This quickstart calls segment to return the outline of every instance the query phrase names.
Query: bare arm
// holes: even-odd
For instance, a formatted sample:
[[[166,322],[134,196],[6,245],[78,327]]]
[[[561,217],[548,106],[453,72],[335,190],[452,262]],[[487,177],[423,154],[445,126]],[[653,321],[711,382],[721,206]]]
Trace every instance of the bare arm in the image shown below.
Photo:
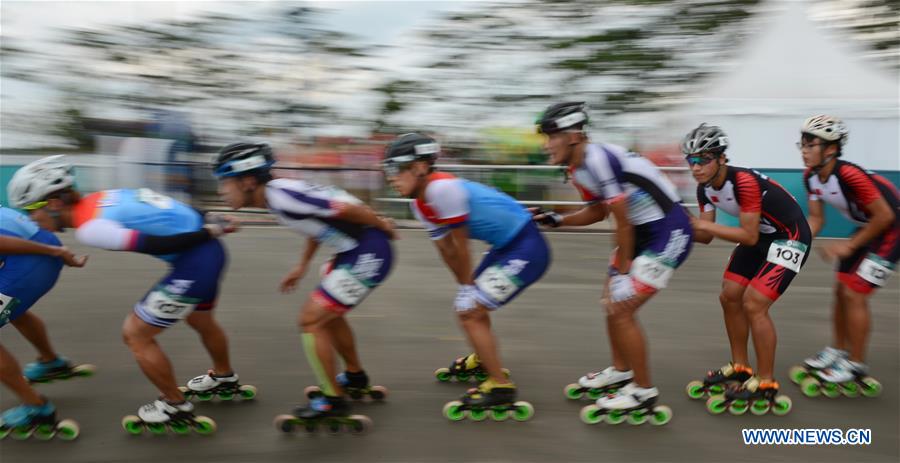
[[[817,200],[808,200],[808,212],[807,220],[811,230],[812,236],[817,237],[825,223],[824,212],[824,208],[822,202]]]
[[[473,282],[472,276],[471,257],[469,249],[469,238],[467,226],[459,226],[452,229],[442,239],[435,241],[444,261],[455,277],[458,283],[462,285],[471,285]]]
[[[741,212],[739,218],[740,222],[739,227],[730,227],[712,222],[702,221],[697,221],[698,227],[694,230],[702,233],[707,232],[718,238],[744,245],[751,246],[755,245],[758,241],[759,237],[759,232],[760,212]]]
[[[365,205],[346,203],[341,203],[335,216],[340,219],[350,222],[374,227],[383,231],[393,238],[394,234],[393,225],[388,221],[378,216],[373,209]]]
[[[609,209],[614,217],[616,225],[616,231],[615,231],[617,247],[616,256],[617,268],[620,273],[624,274],[629,272],[632,261],[634,257],[635,237],[634,228],[627,218],[627,202],[623,200],[619,200],[609,205]]]
[[[716,217],[716,211],[714,210],[701,212],[699,219],[691,217],[692,226],[694,226],[694,241],[705,244],[709,244],[714,239],[714,235],[708,231],[702,229],[702,225],[699,227],[695,224],[700,221],[711,223],[715,223]]]

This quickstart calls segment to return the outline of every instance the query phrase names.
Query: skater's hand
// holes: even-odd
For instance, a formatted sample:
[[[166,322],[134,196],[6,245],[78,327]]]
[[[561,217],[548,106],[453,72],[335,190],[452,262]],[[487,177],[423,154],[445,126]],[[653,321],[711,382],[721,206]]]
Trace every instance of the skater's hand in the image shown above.
[[[532,220],[539,224],[556,228],[562,225],[563,220],[563,216],[553,211],[545,211],[538,207],[527,208],[532,215]]]
[[[222,235],[236,232],[240,229],[241,225],[240,221],[235,217],[230,215],[214,214],[208,214],[207,217],[209,221],[205,226],[215,238]]]
[[[613,316],[627,310],[631,310],[637,307],[639,301],[635,298],[636,292],[631,277],[628,275],[617,274],[611,276],[608,281],[607,291],[603,292],[605,297],[603,302],[608,314]]]
[[[852,255],[855,250],[850,244],[849,240],[837,240],[827,244],[821,249],[821,253],[827,260],[831,261],[835,259],[843,259]]]
[[[70,250],[64,246],[57,247],[57,252],[56,256],[60,258],[66,266],[75,267],[83,267],[88,259],[88,256],[77,256]]]
[[[692,215],[689,216],[690,223],[695,233],[696,232],[703,232],[707,231],[707,227],[711,222],[697,218]]]
[[[292,292],[296,289],[297,284],[304,276],[307,270],[307,265],[301,265],[294,268],[291,272],[286,275],[280,284],[280,291],[286,294]]]
[[[396,231],[396,225],[392,218],[384,217],[379,217],[381,223],[378,228],[387,234],[391,240],[396,240],[400,238]]]

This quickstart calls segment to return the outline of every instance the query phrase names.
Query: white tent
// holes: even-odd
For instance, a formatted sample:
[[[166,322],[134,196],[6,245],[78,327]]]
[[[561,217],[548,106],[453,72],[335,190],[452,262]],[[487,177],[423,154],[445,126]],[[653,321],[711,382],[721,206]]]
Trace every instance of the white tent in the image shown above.
[[[720,125],[730,137],[729,155],[735,164],[763,168],[802,168],[794,143],[799,140],[799,128],[805,118],[815,114],[831,114],[842,118],[851,130],[844,157],[875,170],[900,170],[900,107],[898,103],[898,76],[864,63],[848,39],[833,36],[813,23],[809,18],[807,1],[770,1],[773,10],[758,18],[758,32],[749,37],[736,55],[739,64],[731,71],[713,78],[694,98],[664,115],[662,125],[672,141],[702,122]]]

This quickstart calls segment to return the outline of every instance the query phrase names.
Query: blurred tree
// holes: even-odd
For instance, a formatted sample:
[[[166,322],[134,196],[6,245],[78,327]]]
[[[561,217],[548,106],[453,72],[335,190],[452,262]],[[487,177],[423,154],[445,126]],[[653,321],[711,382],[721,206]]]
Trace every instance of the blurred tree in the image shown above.
[[[826,0],[815,3],[814,8],[816,12],[814,16],[828,26],[848,35],[865,46],[867,50],[865,52],[872,61],[894,72],[900,71],[900,1],[894,0]]]

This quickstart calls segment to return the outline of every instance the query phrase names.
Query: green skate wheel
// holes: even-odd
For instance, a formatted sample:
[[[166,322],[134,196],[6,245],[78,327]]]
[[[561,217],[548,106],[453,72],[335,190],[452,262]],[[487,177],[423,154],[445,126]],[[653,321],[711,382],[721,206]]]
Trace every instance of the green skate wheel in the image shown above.
[[[52,439],[56,433],[55,426],[47,424],[43,424],[36,427],[33,431],[33,435],[36,439],[44,441]]]
[[[808,371],[805,367],[801,366],[793,366],[789,371],[789,377],[792,382],[796,384],[800,385],[803,380],[810,376]]]
[[[739,399],[732,402],[729,407],[729,412],[734,415],[743,415],[749,409],[750,405],[746,400]]]
[[[456,374],[456,376],[457,380],[461,382],[465,382],[469,380],[470,376],[470,374],[466,372],[461,371]]]
[[[215,422],[211,418],[204,416],[199,416],[194,419],[193,427],[194,431],[201,435],[211,435],[216,431],[217,427]]]
[[[190,433],[190,427],[187,423],[183,422],[169,422],[169,428],[174,434],[183,435]]]
[[[673,413],[670,407],[664,405],[653,407],[652,415],[650,417],[650,421],[652,425],[661,426],[667,424],[673,418]]]
[[[876,397],[880,395],[882,391],[882,386],[880,382],[875,379],[871,377],[866,377],[862,379],[862,381],[864,386],[861,390],[862,394],[867,397]]]
[[[475,377],[478,382],[483,382],[487,380],[489,376],[486,372],[479,372],[474,374]]]
[[[789,413],[792,408],[792,400],[787,396],[783,395],[779,395],[774,398],[773,405],[771,409],[772,413],[777,416],[783,416]]]
[[[847,382],[842,384],[840,390],[840,391],[845,397],[852,398],[858,397],[860,394],[860,387],[856,382],[852,381]]]
[[[504,421],[508,419],[510,415],[509,410],[503,407],[496,407],[491,410],[490,415],[492,420],[497,421]]]
[[[482,421],[486,419],[488,414],[488,411],[484,409],[470,409],[468,417],[473,421]]]
[[[122,419],[121,423],[123,427],[129,434],[134,435],[138,435],[142,434],[145,428],[141,421],[139,417],[132,415],[128,415]]]
[[[97,367],[91,364],[83,364],[75,366],[72,370],[72,375],[79,377],[89,377],[94,375],[96,371]]]
[[[587,391],[587,396],[592,400],[596,400],[605,395],[605,391],[611,393],[615,390],[604,391],[600,389],[596,389],[592,388]]]
[[[632,425],[640,425],[646,423],[650,417],[649,413],[644,410],[635,410],[628,413],[626,419],[627,422]]]
[[[761,399],[753,401],[753,402],[750,408],[751,413],[758,416],[763,415],[769,412],[771,406],[768,400]]]
[[[160,435],[166,433],[166,425],[163,423],[146,423],[145,426],[149,430],[151,434]]]
[[[441,382],[449,382],[452,377],[448,368],[440,368],[435,370],[434,374],[436,378]]]
[[[714,384],[709,387],[709,395],[713,395],[724,394],[725,390],[725,386],[722,384]]]
[[[21,427],[17,427],[12,429],[10,436],[15,440],[27,440],[33,434],[34,428],[26,426]]]
[[[0,426],[0,440],[4,439],[10,434],[11,430],[12,429],[4,426]]]
[[[835,398],[841,396],[840,387],[838,384],[826,382],[822,386],[822,394],[829,398]]]
[[[349,431],[354,434],[360,434],[365,432],[372,427],[372,421],[369,417],[362,415],[353,415],[349,417],[350,420],[347,426]]]
[[[257,387],[250,385],[241,385],[239,388],[239,394],[243,400],[253,400],[257,395]]]
[[[74,420],[66,419],[59,422],[56,427],[56,436],[62,440],[69,441],[76,439],[80,434],[80,427]]]
[[[277,415],[274,420],[273,423],[277,429],[285,433],[289,433],[293,431],[295,418],[293,415],[281,414],[283,415]]]
[[[572,400],[576,400],[580,399],[584,396],[584,392],[581,389],[580,385],[575,383],[567,385],[564,389],[564,394],[566,398]]]
[[[620,424],[625,421],[626,417],[627,417],[627,413],[620,410],[610,410],[605,417],[605,421],[611,425],[615,425]]]
[[[462,402],[458,401],[451,401],[444,405],[442,413],[448,419],[452,421],[459,421],[465,418],[467,412],[462,408],[463,406]]]
[[[821,388],[819,381],[815,378],[810,376],[802,380],[800,384],[801,390],[804,395],[808,397],[817,397],[822,393]]]
[[[533,417],[534,413],[535,413],[534,408],[529,402],[522,401],[518,401],[513,404],[515,408],[513,412],[512,417],[515,421],[526,421]]]
[[[701,399],[705,394],[705,389],[702,381],[695,380],[688,383],[685,390],[688,396],[692,399]]]
[[[728,408],[726,399],[721,395],[716,395],[708,398],[706,404],[706,408],[711,414],[718,415],[724,412]]]
[[[592,405],[588,405],[582,408],[579,414],[581,421],[586,424],[593,425],[600,423],[603,419],[603,415],[599,413],[599,407],[593,404]]]
[[[228,401],[233,400],[233,399],[235,395],[233,392],[220,392],[217,394],[219,399],[223,401]]]
[[[213,398],[215,394],[211,392],[205,391],[201,392],[196,392],[195,394],[199,401],[209,401]]]

